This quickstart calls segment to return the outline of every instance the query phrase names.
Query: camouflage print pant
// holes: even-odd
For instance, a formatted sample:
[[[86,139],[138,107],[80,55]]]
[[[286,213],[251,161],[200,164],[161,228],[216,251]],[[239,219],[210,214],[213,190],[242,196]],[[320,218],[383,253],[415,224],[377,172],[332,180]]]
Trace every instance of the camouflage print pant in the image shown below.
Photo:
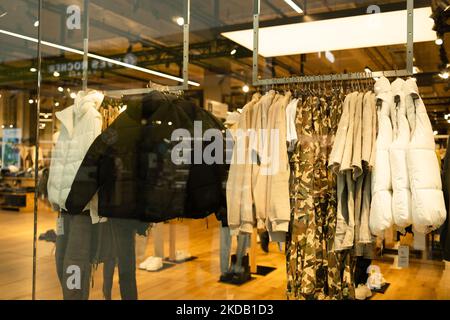
[[[287,292],[288,299],[352,299],[354,295],[353,276],[354,260],[350,251],[336,253],[332,251],[336,224],[336,209],[337,205],[336,184],[336,178],[327,168],[327,161],[333,141],[331,137],[335,134],[340,115],[342,97],[336,94],[325,98],[309,97],[298,104],[296,124],[299,141],[291,158],[291,177],[290,182],[291,204],[291,217],[290,232],[287,238],[286,257],[288,281]]]

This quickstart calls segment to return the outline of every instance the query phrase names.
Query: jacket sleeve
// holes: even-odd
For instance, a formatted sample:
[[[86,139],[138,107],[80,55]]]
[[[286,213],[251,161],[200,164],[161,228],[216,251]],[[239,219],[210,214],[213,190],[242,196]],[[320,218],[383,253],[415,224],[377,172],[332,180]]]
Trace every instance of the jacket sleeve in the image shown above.
[[[95,194],[102,184],[102,160],[108,148],[107,140],[109,129],[102,133],[104,134],[99,135],[94,141],[88,150],[78,170],[65,203],[67,209],[70,214],[80,214]]]

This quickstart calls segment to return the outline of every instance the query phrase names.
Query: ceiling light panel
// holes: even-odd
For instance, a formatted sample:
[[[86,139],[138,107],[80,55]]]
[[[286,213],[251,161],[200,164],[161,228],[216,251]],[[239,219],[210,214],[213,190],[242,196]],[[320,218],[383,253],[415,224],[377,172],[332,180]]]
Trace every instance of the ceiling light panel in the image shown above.
[[[407,10],[396,11],[374,14],[369,14],[333,19],[259,28],[259,54],[265,57],[271,57],[339,50],[363,48],[403,44],[407,43]],[[434,22],[430,17],[432,12],[431,7],[414,9],[414,42],[436,41],[436,33],[432,30]],[[221,33],[227,38],[251,50],[253,49],[253,29]]]

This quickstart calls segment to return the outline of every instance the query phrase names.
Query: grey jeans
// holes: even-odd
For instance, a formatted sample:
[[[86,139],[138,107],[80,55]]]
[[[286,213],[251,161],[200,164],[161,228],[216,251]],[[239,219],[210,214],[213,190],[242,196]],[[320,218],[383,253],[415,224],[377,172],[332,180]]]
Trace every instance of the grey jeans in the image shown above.
[[[61,285],[64,300],[87,300],[89,297],[91,270],[91,248],[92,226],[91,218],[88,211],[78,215],[71,215],[67,213],[61,213],[60,218],[64,220],[62,221],[63,229],[63,234],[57,236],[55,255],[57,274]]]
[[[230,234],[230,229],[227,227],[221,227],[220,236],[220,269],[222,274],[229,272],[242,272],[242,258],[245,256],[247,249],[250,245],[250,234],[242,233],[237,236],[237,242],[236,258],[237,256],[236,264],[234,270],[230,270],[230,258],[231,244],[232,238]]]

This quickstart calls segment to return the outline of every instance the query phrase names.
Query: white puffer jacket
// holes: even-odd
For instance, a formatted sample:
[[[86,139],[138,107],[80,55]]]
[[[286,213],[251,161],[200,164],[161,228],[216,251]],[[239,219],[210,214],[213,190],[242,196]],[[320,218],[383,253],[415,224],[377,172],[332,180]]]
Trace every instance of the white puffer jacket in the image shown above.
[[[392,95],[391,86],[387,78],[381,77],[375,84],[375,91],[377,102],[378,126],[378,133],[376,141],[375,160],[375,164],[373,169],[372,182],[372,197],[369,222],[370,229],[373,234],[377,236],[383,236],[385,230],[391,227],[393,223],[392,206],[392,186],[389,153],[389,148],[392,142],[392,124],[389,116],[390,112],[390,107],[392,100]]]
[[[442,225],[446,218],[446,211],[442,188],[439,165],[437,156],[435,152],[435,142],[432,127],[424,104],[418,93],[418,88],[416,82],[412,79],[408,79],[404,87],[408,120],[412,129],[411,134],[411,138],[407,154],[407,160],[410,182],[412,198],[412,214],[413,226],[415,230],[421,233],[427,233],[436,229]]]
[[[391,85],[393,97],[391,108],[391,119],[393,126],[393,141],[390,148],[390,160],[393,192],[392,201],[392,208],[394,224],[401,228],[404,228],[412,224],[411,205],[411,196],[406,156],[410,138],[410,130],[408,121],[406,115],[406,110],[404,88],[405,82],[403,79],[397,78]]]
[[[103,100],[104,95],[96,91],[88,91],[87,93],[83,92],[78,93],[73,105],[61,111],[56,113],[56,118],[62,123],[59,137],[53,150],[49,173],[48,186],[48,198],[50,202],[55,210],[65,209],[65,203],[76,174],[90,146],[97,136],[101,133],[102,123],[102,118],[98,110]],[[99,222],[98,215],[97,194],[91,201],[84,210],[90,210],[93,224]]]

